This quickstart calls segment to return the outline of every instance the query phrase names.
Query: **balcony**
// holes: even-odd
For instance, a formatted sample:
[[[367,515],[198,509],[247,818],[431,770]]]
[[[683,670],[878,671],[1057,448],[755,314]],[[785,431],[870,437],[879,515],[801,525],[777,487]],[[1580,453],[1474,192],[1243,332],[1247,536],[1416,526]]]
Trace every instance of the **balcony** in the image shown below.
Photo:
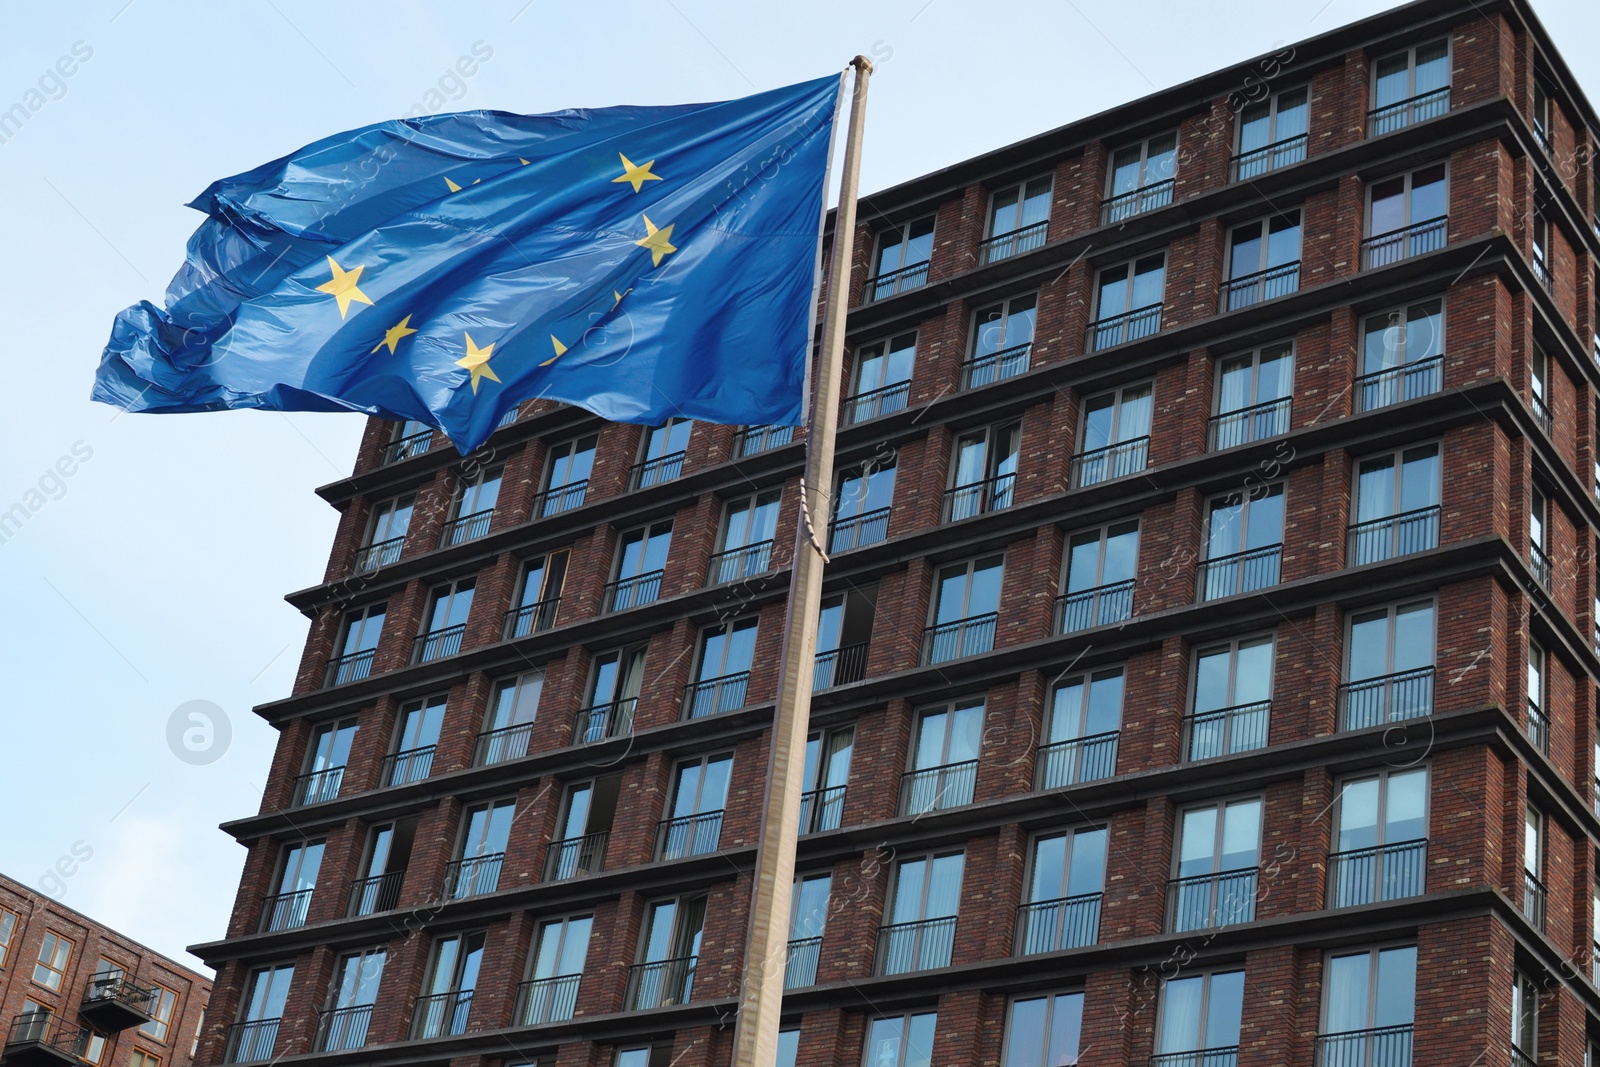
[[[264,896],[259,911],[257,932],[272,932],[300,928],[306,924],[309,907],[314,889],[307,888],[299,890]]]
[[[1547,891],[1543,883],[1534,873],[1524,870],[1523,881],[1522,910],[1531,923],[1543,932],[1546,926],[1546,913]]]
[[[835,518],[829,524],[828,534],[830,555],[848,551],[885,540],[892,507],[886,507],[852,516]]]
[[[467,625],[463,623],[422,633],[413,639],[410,663],[416,665],[459,654]]]
[[[1536,280],[1545,290],[1550,291],[1552,287],[1551,274],[1545,258],[1541,255],[1534,255],[1531,260],[1532,269]]]
[[[392,910],[397,906],[405,873],[404,868],[350,881],[348,890],[347,917],[365,916]]]
[[[1435,251],[1446,246],[1448,234],[1448,216],[1442,216],[1366,238],[1361,243],[1362,270],[1385,266],[1412,257]]]
[[[693,719],[738,710],[746,705],[747,694],[750,672],[745,671],[690,683],[686,688],[684,711],[684,719]]]
[[[360,650],[343,655],[330,658],[325,669],[324,688],[364,679],[370,676],[376,652],[376,648]]]
[[[765,573],[772,569],[771,563],[774,541],[769,539],[742,546],[728,548],[713,554],[710,558],[707,573],[707,585],[712,586],[736,581]]]
[[[322,1011],[319,1014],[315,1047],[317,1051],[330,1052],[354,1050],[365,1047],[373,1010],[372,1003]]]
[[[629,970],[625,995],[625,1010],[636,1011],[686,1003],[690,999],[697,962],[697,955],[635,964]]]
[[[442,895],[449,900],[456,900],[489,893],[496,891],[504,859],[504,852],[494,852],[452,860],[446,867],[442,887]]]
[[[883,299],[898,293],[921,287],[926,284],[930,265],[929,261],[924,260],[887,273],[878,275],[866,282],[866,301],[871,302]]]
[[[1115,223],[1145,212],[1169,205],[1172,201],[1175,179],[1168,179],[1110,197],[1101,202],[1101,225]]]
[[[1272,702],[1268,700],[1193,713],[1184,717],[1187,759],[1193,762],[1267,747]]]
[[[978,388],[1022,374],[1030,368],[1032,341],[990,353],[974,355],[961,364],[960,389],[967,390]]]
[[[580,507],[585,503],[589,482],[588,478],[562,485],[550,487],[533,498],[529,513],[531,518],[547,517],[563,513]]]
[[[1413,1028],[1411,1024],[1316,1035],[1314,1062],[1319,1067],[1411,1067]]]
[[[487,534],[494,515],[494,509],[490,508],[458,517],[447,522],[441,530],[440,548],[453,546],[482,538]]]
[[[656,860],[661,861],[711,853],[719,848],[724,809],[692,814],[660,820],[658,824],[656,846]]]
[[[1049,224],[1046,220],[991,237],[979,243],[978,266],[983,266],[1043,247],[1047,240]]]
[[[533,633],[548,630],[555,624],[561,598],[558,596],[510,609],[506,613],[503,626],[503,640],[512,640],[528,636]]]
[[[956,486],[944,492],[941,513],[941,522],[958,521],[1011,506],[1015,499],[1016,473],[1003,473],[977,482]]]
[[[1221,413],[1210,418],[1208,425],[1208,451],[1225,450],[1286,433],[1290,430],[1292,397],[1284,397],[1251,406]]]
[[[1279,168],[1303,161],[1306,157],[1308,144],[1308,134],[1300,134],[1254,149],[1239,153],[1231,158],[1232,181],[1247,180]]]
[[[1156,303],[1124,313],[1100,319],[1090,323],[1087,328],[1086,347],[1087,352],[1095,352],[1156,334],[1161,328],[1162,303]]]
[[[1425,889],[1427,839],[1418,839],[1332,853],[1328,862],[1328,908],[1343,908],[1422,895]]]
[[[863,422],[904,409],[908,402],[910,381],[906,380],[844,398],[841,423],[847,426]]]
[[[405,540],[405,534],[366,545],[357,551],[351,570],[353,575],[370,575],[376,573],[380,568],[390,565],[399,559]]]
[[[783,990],[791,990],[805,988],[815,985],[820,954],[821,936],[790,940],[786,947],[786,957]]]
[[[876,974],[891,975],[947,967],[951,960],[956,917],[952,915],[880,926],[877,939]]]
[[[798,834],[802,835],[838,829],[842,823],[842,810],[848,786],[840,785],[802,792],[798,823]]]
[[[381,763],[379,781],[383,787],[397,786],[423,780],[430,776],[433,759],[437,746],[429,745],[389,754],[384,757]]]
[[[1105,779],[1114,776],[1120,731],[1111,731],[1040,745],[1036,755],[1036,789],[1045,790]]]
[[[1156,1054],[1150,1058],[1149,1067],[1237,1067],[1238,1053],[1238,1046],[1231,1046],[1204,1049],[1190,1050]]]
[[[113,1034],[132,1027],[144,1025],[152,1020],[156,1007],[157,988],[135,985],[120,968],[92,976],[88,981],[78,1010],[82,1019],[104,1034]]]
[[[81,1061],[88,1051],[92,1032],[78,1026],[56,1021],[48,1009],[23,1012],[15,1017],[9,1029],[3,1052],[3,1062],[9,1067],[81,1067]]]
[[[1168,882],[1167,907],[1167,929],[1173,933],[1215,928],[1254,920],[1259,868],[1250,867],[1174,879]]]
[[[514,405],[505,412],[497,423],[495,428],[498,429],[511,425],[518,420],[520,412],[520,405]]]
[[[654,603],[659,599],[665,569],[658,569],[636,575],[618,578],[605,586],[603,592],[603,612],[621,611]]]
[[[1140,473],[1147,468],[1150,437],[1148,435],[1110,444],[1072,456],[1070,472],[1072,488],[1079,489]]]
[[[1370,110],[1367,114],[1368,136],[1377,136],[1389,133],[1417,123],[1438,117],[1450,111],[1451,88],[1446,86],[1398,102]]]
[[[380,457],[380,465],[387,465],[426,453],[430,449],[434,430],[426,429],[417,433],[394,440],[385,446]]]
[[[524,722],[485,731],[476,738],[473,766],[486,766],[525,757],[528,753],[534,722]]]
[[[1431,714],[1433,707],[1434,667],[1427,667],[1344,683],[1339,688],[1341,730],[1352,730],[1420,718]]]
[[[611,738],[625,736],[631,733],[637,701],[637,697],[628,697],[580,709],[576,714],[572,736],[574,744],[593,744]]]
[[[1125,621],[1132,616],[1135,578],[1091,588],[1062,594],[1055,600],[1055,633],[1065,634]]]
[[[642,489],[673,480],[681,476],[687,451],[682,450],[636,463],[630,470],[629,481],[630,491]]]
[[[292,785],[290,807],[297,807],[320,803],[336,799],[340,794],[345,766],[340,765],[299,775],[293,780]]]
[[[460,1035],[466,1032],[474,990],[466,989],[421,996],[415,998],[410,1036],[414,1040]]]
[[[1297,260],[1250,274],[1226,280],[1222,284],[1221,310],[1228,313],[1265,301],[1291,294],[1298,290],[1301,263]]]
[[[1548,755],[1550,747],[1550,720],[1537,703],[1529,700],[1526,705],[1526,733],[1531,742],[1543,753]]]
[[[899,797],[899,814],[905,816],[965,806],[973,802],[978,761],[976,759],[903,772],[901,779]]]
[[[1536,1055],[1524,1051],[1515,1044],[1509,1046],[1511,1067],[1538,1067],[1538,1059]]]
[[[1359,411],[1368,411],[1438,393],[1442,388],[1443,356],[1437,355],[1357,376],[1354,381]]]
[[[1058,899],[1024,903],[1018,907],[1014,954],[1024,956],[1089,946],[1097,942],[1103,893],[1097,892]]]
[[[865,642],[828,650],[818,651],[815,655],[812,688],[817,691],[860,681],[864,678],[869,645]]]
[[[1441,508],[1436,505],[1352,524],[1347,530],[1347,566],[1360,566],[1435,548],[1439,545]]]
[[[770,424],[743,428],[736,433],[733,442],[732,457],[736,459],[756,455],[778,447],[790,444],[794,438],[795,426],[778,426]]]
[[[1252,592],[1278,584],[1280,577],[1280,565],[1283,547],[1281,543],[1204,560],[1199,563],[1198,600],[1207,601]]]
[[[1537,393],[1530,393],[1530,407],[1539,425],[1547,436],[1553,436],[1553,415],[1545,399]]]
[[[518,987],[513,1026],[529,1026],[573,1019],[582,977],[581,972],[524,981]]]
[[[279,1017],[242,1021],[233,1024],[228,1028],[223,1063],[244,1063],[268,1061],[273,1060],[278,1030],[283,1019]]]
[[[989,613],[927,627],[924,631],[923,660],[924,664],[936,664],[992,651],[998,613]]]
[[[609,838],[609,829],[575,837],[552,841],[547,851],[544,873],[544,880],[549,882],[560,881],[596,873],[603,869]]]

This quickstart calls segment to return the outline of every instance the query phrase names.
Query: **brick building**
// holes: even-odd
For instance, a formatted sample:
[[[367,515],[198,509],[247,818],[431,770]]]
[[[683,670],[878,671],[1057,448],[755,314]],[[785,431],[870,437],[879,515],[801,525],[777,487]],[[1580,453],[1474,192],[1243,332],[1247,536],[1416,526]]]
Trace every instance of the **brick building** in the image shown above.
[[[0,1066],[23,1067],[188,1067],[193,1061],[211,988],[211,980],[31,888],[0,874],[0,1015],[7,1028]],[[83,858],[75,848],[69,864]]]
[[[1596,115],[1524,0],[1422,0],[872,195],[862,202],[806,793],[786,986],[783,1056],[808,1067],[921,1064],[1434,1067],[1582,1064],[1600,1027],[1597,748],[1600,322],[1597,316]],[[611,425],[570,407],[530,401],[470,458],[416,427],[371,423],[350,477],[319,490],[343,514],[324,582],[288,598],[314,621],[293,694],[256,710],[282,732],[262,811],[225,826],[250,851],[227,936],[195,948],[220,974],[201,1061],[657,1067],[728,1062],[804,447],[788,429]]]

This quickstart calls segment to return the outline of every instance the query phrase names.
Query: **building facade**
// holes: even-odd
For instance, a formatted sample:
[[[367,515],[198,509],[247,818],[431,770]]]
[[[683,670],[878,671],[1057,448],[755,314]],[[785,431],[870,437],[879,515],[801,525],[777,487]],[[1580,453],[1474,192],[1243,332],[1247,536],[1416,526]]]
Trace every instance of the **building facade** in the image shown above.
[[[211,989],[210,979],[57,902],[53,897],[0,874],[0,1015],[7,1027],[0,1065],[17,1067],[188,1067],[193,1062]],[[84,858],[81,841],[63,861],[65,872]]]
[[[791,932],[785,970],[783,1060],[813,1067],[922,1064],[1417,1067],[1583,1064],[1600,1026],[1600,808],[1597,363],[1596,116],[1524,0],[1422,0],[864,198],[851,286],[846,375]],[[225,826],[250,851],[229,930],[195,951],[219,970],[201,1061],[655,1067],[728,1063],[805,445],[789,428],[608,424],[580,410],[533,400],[469,458],[419,427],[369,424],[352,476],[319,490],[343,515],[324,581],[288,598],[314,621],[292,696],[256,709],[282,733],[261,812]]]

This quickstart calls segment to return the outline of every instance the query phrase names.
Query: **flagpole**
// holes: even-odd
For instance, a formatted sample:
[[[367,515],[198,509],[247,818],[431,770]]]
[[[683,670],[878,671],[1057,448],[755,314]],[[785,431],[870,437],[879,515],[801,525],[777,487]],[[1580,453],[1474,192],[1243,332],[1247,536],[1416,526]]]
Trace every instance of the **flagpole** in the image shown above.
[[[743,975],[734,1032],[733,1067],[771,1067],[775,1063],[786,963],[796,839],[798,835],[805,747],[808,731],[818,618],[825,558],[820,538],[825,537],[830,506],[848,290],[852,263],[860,153],[871,64],[863,55],[852,60],[856,74],[842,168],[843,174],[833,233],[832,254],[820,348],[817,358],[788,605],[780,687],[770,738],[768,781],[754,874]]]

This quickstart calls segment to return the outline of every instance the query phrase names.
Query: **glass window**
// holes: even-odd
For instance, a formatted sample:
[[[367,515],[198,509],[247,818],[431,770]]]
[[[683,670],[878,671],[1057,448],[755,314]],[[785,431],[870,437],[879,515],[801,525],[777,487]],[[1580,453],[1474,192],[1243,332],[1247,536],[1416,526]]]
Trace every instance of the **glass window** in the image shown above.
[[[1444,246],[1447,238],[1448,192],[1446,164],[1440,163],[1370,184],[1368,201],[1367,238],[1363,245],[1364,268],[1380,267],[1408,257],[1434,251]]]
[[[961,852],[899,860],[896,866],[885,925],[880,932],[878,951],[878,974],[891,974],[945,967],[950,964],[962,880],[964,857]]]
[[[659,849],[660,859],[673,859],[712,852],[718,848],[733,759],[732,754],[720,754],[681,762],[676,766],[666,819],[660,831]]]
[[[1169,911],[1172,932],[1210,928],[1253,920],[1254,916],[1261,835],[1262,801],[1257,797],[1185,809],[1180,815],[1174,881],[1169,887]]]
[[[1038,293],[1030,293],[978,309],[974,316],[971,353],[963,369],[963,388],[977,388],[1026,371],[1030,365],[1031,345],[1034,339]]]
[[[1413,1024],[1416,969],[1416,946],[1390,948],[1335,954],[1328,959],[1321,1046],[1329,1063],[1346,1061],[1384,1063],[1409,1061],[1410,1033],[1371,1033],[1394,1027],[1409,1027]],[[1395,1056],[1402,1047],[1407,1054],[1402,1061]]]
[[[1435,606],[1431,599],[1350,614],[1347,648],[1344,729],[1354,729],[1426,715],[1431,711],[1432,704],[1435,633]]]
[[[462,832],[457,859],[446,872],[447,896],[451,899],[459,899],[497,890],[516,804],[513,799],[493,803],[476,805],[468,809],[463,819]]]
[[[1099,272],[1096,287],[1095,320],[1089,324],[1088,350],[1091,352],[1152,335],[1160,329],[1161,307],[1164,295],[1165,262],[1164,254],[1158,253],[1135,261],[1105,268]]]
[[[1012,504],[1019,459],[1021,429],[1019,421],[963,433],[957,437],[944,509],[946,521],[957,521],[990,511],[1004,509]]]
[[[413,1037],[428,1038],[466,1033],[471,1003],[484,952],[485,935],[482,931],[440,938],[435,941],[429,972],[423,995],[417,999]]]
[[[1237,493],[1210,501],[1207,519],[1206,557],[1201,564],[1201,599],[1208,600],[1257,590],[1277,584],[1279,580],[1284,523],[1284,486],[1282,482],[1269,485],[1256,485],[1243,494]]]
[[[1034,838],[1024,905],[1019,908],[1016,953],[1029,954],[1093,945],[1098,939],[1101,898],[1104,888],[1107,836],[1106,828],[1094,827],[1042,834]]]
[[[645,926],[641,939],[640,964],[635,967],[630,986],[628,1004],[629,1010],[642,1010],[664,1005],[685,1003],[691,998],[695,967],[701,943],[707,898],[701,896],[652,902],[647,908]]]
[[[1132,615],[1133,591],[1137,569],[1139,526],[1136,519],[1073,534],[1066,548],[1065,588],[1058,601],[1059,631],[1065,633],[1122,621]]]
[[[685,717],[692,718],[736,710],[746,705],[749,679],[758,633],[758,617],[748,617],[715,625],[702,631],[696,680],[690,687]]]
[[[907,1014],[871,1020],[862,1067],[931,1067],[937,1015],[931,1012]]]
[[[831,890],[831,874],[796,875],[791,894],[791,909],[784,980],[784,989],[804,988],[815,984],[822,940],[826,924]]]
[[[1439,512],[1441,488],[1440,450],[1438,444],[1428,444],[1361,459],[1356,466],[1356,508],[1350,536],[1350,566],[1360,565],[1436,547],[1439,539]]]
[[[1048,789],[1111,777],[1115,772],[1116,758],[1125,681],[1123,668],[1118,667],[1070,677],[1058,684],[1053,692],[1045,726],[1045,738],[1037,757],[1038,789]]]
[[[598,441],[598,434],[591,434],[552,447],[549,454],[545,490],[536,505],[536,514],[545,516],[557,514],[582,505],[585,499]]]
[[[448,701],[444,694],[403,704],[399,715],[394,745],[390,756],[386,785],[397,785],[424,779],[431,773],[431,768]]]
[[[503,475],[503,467],[479,468],[471,477],[462,479],[455,498],[453,518],[458,519],[490,512],[497,506],[498,493]]]
[[[1003,1067],[1068,1067],[1078,1062],[1082,1023],[1083,995],[1080,991],[1014,999],[1009,1007],[1004,1044]]]
[[[432,593],[421,632],[415,643],[413,661],[420,663],[460,653],[475,589],[475,579],[464,579],[435,589]]]
[[[1119,149],[1112,154],[1109,170],[1107,200],[1102,211],[1102,224],[1111,223],[1170,203],[1177,160],[1176,151],[1177,134],[1174,130]]]
[[[1363,328],[1362,375],[1357,381],[1359,409],[1365,411],[1438,392],[1442,387],[1443,323],[1442,300],[1430,300],[1367,316]]]
[[[1300,86],[1275,93],[1264,100],[1249,104],[1240,111],[1235,166],[1235,180],[1246,180],[1276,168],[1298,162],[1305,158],[1308,139],[1308,88]]]
[[[1301,212],[1297,209],[1235,227],[1230,236],[1224,310],[1233,310],[1294,292],[1298,289],[1299,263],[1301,256]]]
[[[575,1013],[576,1001],[586,960],[593,923],[592,915],[546,921],[539,925],[530,959],[528,980],[525,985],[517,1021],[521,1026],[571,1019]]]
[[[1212,422],[1210,448],[1224,450],[1289,431],[1294,377],[1293,347],[1291,342],[1273,345],[1218,361],[1218,378],[1215,389],[1216,415]]]
[[[9,957],[12,943],[16,930],[18,918],[17,913],[5,908],[0,908],[0,967],[4,967]]]
[[[336,965],[329,1013],[322,1020],[320,1051],[336,1051],[358,1049],[365,1046],[372,1013],[386,960],[386,949],[377,948],[342,955]]]
[[[1196,652],[1192,710],[1187,758],[1197,760],[1262,748],[1267,746],[1273,689],[1274,637],[1270,633],[1203,647]]]
[[[1115,391],[1088,398],[1083,403],[1078,450],[1072,461],[1074,488],[1081,488],[1143,471],[1147,465],[1153,401],[1152,384],[1147,382],[1123,387]]]
[[[1226,971],[1172,978],[1162,984],[1157,1039],[1157,1055],[1164,1056],[1175,1053],[1233,1049],[1238,1047],[1244,987],[1244,971]],[[1195,1058],[1198,1063],[1224,1062],[1224,1056]]]
[[[1345,907],[1418,895],[1424,891],[1429,780],[1426,766],[1401,770],[1388,770],[1351,778],[1341,783],[1335,808],[1334,856],[1330,858],[1330,907]]]
[[[855,353],[855,375],[853,395],[845,400],[844,423],[851,424],[900,410],[906,406],[915,359],[917,334],[913,331],[897,335],[889,339],[862,346]]]
[[[1003,556],[992,556],[968,562],[946,565],[936,572],[932,623],[927,636],[927,662],[936,663],[986,652],[992,650],[1003,574]]]
[[[73,946],[72,942],[54,931],[46,930],[41,942],[33,975],[33,981],[51,990],[57,991],[61,989],[63,977],[68,966]]]
[[[896,479],[896,466],[892,460],[885,466],[870,460],[857,467],[852,467],[839,472],[834,497],[834,517],[829,530],[829,552],[836,553],[879,542],[886,538]]]
[[[712,557],[708,579],[711,584],[733,581],[765,572],[770,566],[781,495],[781,490],[772,490],[752,496],[731,501],[725,507],[719,551]]]
[[[232,1063],[272,1060],[279,1025],[282,1019],[294,972],[292,963],[256,969],[251,973],[241,1005],[240,1025],[236,1027],[227,1059]]]
[[[981,750],[984,704],[980,698],[924,711],[919,715],[908,771],[903,780],[901,812],[908,815],[972,803],[978,759]]]
[[[817,630],[813,690],[819,690],[862,680],[865,674],[865,658],[876,609],[877,589],[874,584],[826,596],[821,600]]]
[[[660,426],[646,428],[642,435],[640,460],[636,466],[633,481],[633,488],[644,488],[674,479],[681,475],[694,420],[683,418],[672,418]]]
[[[852,725],[825,731],[814,732],[807,739],[804,758],[802,803],[799,830],[802,834],[837,829],[841,824],[843,806],[853,753],[854,729]]]
[[[581,710],[574,729],[574,743],[592,743],[608,737],[621,736],[630,732],[635,708],[642,683],[646,652],[645,645],[613,650],[595,656],[592,664],[587,706]]]
[[[1440,39],[1408,48],[1380,58],[1373,64],[1373,108],[1386,109],[1421,96],[1449,87],[1450,75],[1448,38]],[[1404,118],[1391,127],[1398,128],[1407,124],[1412,119]],[[1380,125],[1373,133],[1388,132],[1388,128]],[[1432,115],[1419,113],[1413,117],[1418,120]]]
[[[497,681],[490,701],[484,736],[479,741],[478,764],[485,765],[520,758],[527,754],[545,678],[541,669]]]
[[[275,885],[275,895],[264,899],[260,925],[262,932],[297,928],[305,924],[311,899],[319,874],[325,846],[324,841],[302,841],[285,846],[280,855],[278,876]]]
[[[981,249],[980,263],[989,263],[1040,247],[1044,244],[1049,220],[1052,180],[1048,174],[995,192],[991,196],[986,239]]]
[[[379,503],[373,508],[362,550],[357,557],[355,568],[358,572],[366,572],[391,563],[399,558],[414,506],[414,495],[408,494]]]
[[[508,617],[506,635],[508,639],[519,638],[554,625],[561,595],[569,554],[566,550],[531,558],[524,565],[517,599]]]
[[[380,604],[347,613],[342,624],[342,634],[336,646],[336,654],[331,663],[326,683],[332,685],[365,678],[369,676],[382,631],[386,613],[386,604]]]
[[[798,1028],[782,1029],[778,1036],[777,1051],[775,1067],[796,1067],[797,1062],[800,1033]]]
[[[1511,1042],[1513,1047],[1522,1053],[1527,1061],[1536,1063],[1538,1059],[1537,1049],[1539,992],[1537,983],[1518,972],[1514,975],[1511,993]]]
[[[934,235],[935,217],[931,215],[883,230],[878,236],[874,278],[869,281],[867,295],[869,301],[883,298],[900,291],[918,287],[926,282]]]

